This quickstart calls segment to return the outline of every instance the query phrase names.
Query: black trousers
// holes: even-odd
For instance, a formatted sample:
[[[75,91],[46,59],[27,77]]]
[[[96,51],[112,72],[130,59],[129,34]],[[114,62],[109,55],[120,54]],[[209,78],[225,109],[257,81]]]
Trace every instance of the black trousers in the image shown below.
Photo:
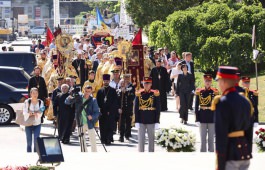
[[[185,121],[188,121],[188,113],[190,97],[191,96],[190,93],[182,92],[179,93],[180,101],[180,110],[179,108],[180,118],[181,118]]]
[[[105,142],[112,141],[113,143],[113,131],[114,117],[113,113],[108,114],[106,113],[102,113],[101,117],[99,118],[100,134],[102,143],[107,143]]]
[[[194,96],[193,92],[191,95],[190,93],[189,106],[189,107],[187,108],[192,109],[193,102]]]
[[[120,137],[123,138],[124,138],[124,136],[127,138],[131,137],[131,125],[132,117],[131,119],[132,113],[132,109],[130,110],[123,110],[122,114],[121,115],[120,130]]]

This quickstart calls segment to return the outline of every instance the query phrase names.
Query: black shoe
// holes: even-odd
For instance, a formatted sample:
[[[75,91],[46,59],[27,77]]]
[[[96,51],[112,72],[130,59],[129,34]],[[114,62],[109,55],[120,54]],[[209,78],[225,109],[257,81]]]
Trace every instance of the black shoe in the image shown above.
[[[127,138],[125,139],[129,141],[129,137],[125,137]]]
[[[111,143],[110,139],[109,141],[108,139],[105,144],[108,145],[112,144]]]
[[[122,137],[120,137],[119,140],[120,142],[124,142],[124,138]]]
[[[187,125],[187,121],[184,121],[184,124]]]
[[[189,110],[193,110],[193,108],[189,108]]]
[[[61,142],[64,144],[69,144],[71,142],[69,140],[65,140]]]

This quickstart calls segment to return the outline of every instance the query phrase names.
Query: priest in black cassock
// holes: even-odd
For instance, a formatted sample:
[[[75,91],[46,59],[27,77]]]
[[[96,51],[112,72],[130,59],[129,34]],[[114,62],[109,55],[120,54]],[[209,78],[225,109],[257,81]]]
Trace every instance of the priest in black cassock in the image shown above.
[[[80,58],[82,57],[82,52],[80,55],[80,52],[77,56],[77,57],[74,61],[73,59],[72,65],[75,69],[77,73],[79,78],[80,78],[80,83],[82,87],[84,83],[88,78],[88,68],[84,59]]]
[[[54,102],[54,108],[57,108],[55,109],[54,110],[54,115],[57,119],[57,123],[58,129],[59,138],[64,144],[68,144],[70,141],[71,130],[75,115],[74,108],[73,109],[72,105],[67,105],[65,104],[65,100],[69,95],[69,87],[67,84],[63,84],[61,87],[61,91],[63,91],[57,95]]]
[[[161,107],[161,111],[166,111],[168,110],[167,105],[167,92],[171,91],[170,90],[170,82],[169,75],[166,68],[161,66],[161,59],[157,59],[159,60],[156,60],[156,67],[155,67],[151,70],[150,77],[152,77],[152,89],[157,90],[159,90],[160,94]]]
[[[110,80],[110,75],[108,74],[104,74],[103,77],[103,83],[104,87],[101,88],[97,93],[97,99],[98,105],[100,109],[101,115],[99,119],[100,132],[101,138],[101,142],[105,144],[109,145],[114,141],[113,138],[113,129],[115,121],[115,116],[118,111],[119,108],[118,97],[115,89],[109,86]]]

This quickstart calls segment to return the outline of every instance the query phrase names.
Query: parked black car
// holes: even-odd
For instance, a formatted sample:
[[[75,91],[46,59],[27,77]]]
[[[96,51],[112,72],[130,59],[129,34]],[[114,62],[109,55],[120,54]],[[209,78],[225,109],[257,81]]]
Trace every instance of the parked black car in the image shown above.
[[[28,93],[27,89],[18,89],[5,83],[0,81],[0,93],[1,91],[0,100],[0,125],[7,124],[9,123],[15,118],[17,109],[18,110],[22,110],[23,105],[24,101],[28,98]]]
[[[0,81],[1,81],[10,85],[16,88],[20,88],[24,89],[27,88],[30,77],[27,72],[25,72],[23,68],[16,67],[12,67],[0,66]]]
[[[24,68],[24,69],[30,76],[32,73],[34,68],[37,64],[36,56],[35,53],[27,52],[13,52],[15,51],[9,52],[9,51],[7,52],[0,52],[0,65],[3,66],[19,67]]]

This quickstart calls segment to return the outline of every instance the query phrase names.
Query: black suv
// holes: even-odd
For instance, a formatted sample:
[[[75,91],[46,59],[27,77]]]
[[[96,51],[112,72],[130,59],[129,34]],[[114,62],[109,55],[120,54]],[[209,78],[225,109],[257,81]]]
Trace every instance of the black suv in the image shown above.
[[[18,110],[22,110],[23,105],[24,101],[28,98],[28,93],[27,89],[18,89],[11,86],[5,83],[0,81],[0,93],[1,91],[0,100],[0,125],[7,124],[9,123],[15,118],[17,109]]]
[[[14,67],[10,67],[0,66],[0,81],[1,81],[10,85],[16,88],[23,88],[23,89],[27,88],[30,77],[27,73],[28,72],[25,72],[23,68]]]
[[[17,52],[11,51],[13,52],[0,52],[0,65],[3,66],[19,67],[24,68],[25,71],[30,75],[31,75],[34,69],[34,68],[37,64],[36,56],[34,53],[28,52]]]

